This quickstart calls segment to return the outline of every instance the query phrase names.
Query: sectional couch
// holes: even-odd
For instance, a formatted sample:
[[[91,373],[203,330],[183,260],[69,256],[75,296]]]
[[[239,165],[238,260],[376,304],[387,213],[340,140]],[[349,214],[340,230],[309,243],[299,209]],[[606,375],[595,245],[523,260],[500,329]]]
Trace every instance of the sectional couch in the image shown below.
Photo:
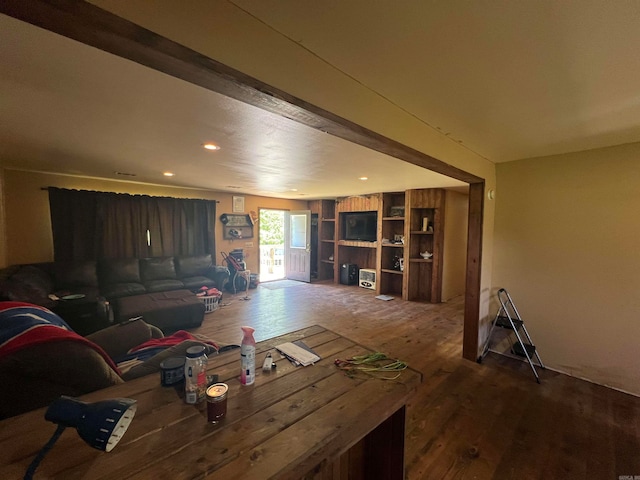
[[[108,325],[108,321],[99,318],[100,309],[105,303],[121,297],[183,289],[194,291],[204,286],[222,289],[229,279],[228,267],[214,265],[211,254],[206,255],[118,259],[101,259],[97,261],[57,262],[11,266],[0,271],[0,300],[10,300],[26,302],[46,307],[57,313],[79,333],[85,335]],[[85,295],[81,299],[65,300],[61,297],[78,294]],[[52,299],[50,295],[58,296],[58,300]]]

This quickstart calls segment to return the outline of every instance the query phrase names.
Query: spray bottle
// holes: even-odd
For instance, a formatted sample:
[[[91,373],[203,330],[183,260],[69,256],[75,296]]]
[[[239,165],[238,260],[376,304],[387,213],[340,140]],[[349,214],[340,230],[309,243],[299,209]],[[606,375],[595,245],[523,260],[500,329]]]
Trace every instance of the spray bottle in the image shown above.
[[[255,355],[256,343],[253,335],[254,329],[248,326],[242,326],[243,336],[241,343],[241,375],[240,380],[242,385],[250,385],[254,383],[255,379]]]

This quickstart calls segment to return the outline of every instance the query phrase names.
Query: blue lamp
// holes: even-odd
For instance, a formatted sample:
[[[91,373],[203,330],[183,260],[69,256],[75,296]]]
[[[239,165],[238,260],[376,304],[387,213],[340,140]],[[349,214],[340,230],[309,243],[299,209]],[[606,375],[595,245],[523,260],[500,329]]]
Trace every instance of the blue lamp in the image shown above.
[[[124,398],[111,399],[94,403],[87,403],[71,397],[62,396],[50,405],[45,415],[45,419],[59,425],[57,429],[51,438],[34,459],[26,472],[24,479],[28,480],[32,479],[36,469],[42,460],[58,439],[66,427],[73,427],[77,429],[79,435],[86,443],[95,448],[103,451],[110,452],[120,440],[134,417],[137,407],[136,400]]]

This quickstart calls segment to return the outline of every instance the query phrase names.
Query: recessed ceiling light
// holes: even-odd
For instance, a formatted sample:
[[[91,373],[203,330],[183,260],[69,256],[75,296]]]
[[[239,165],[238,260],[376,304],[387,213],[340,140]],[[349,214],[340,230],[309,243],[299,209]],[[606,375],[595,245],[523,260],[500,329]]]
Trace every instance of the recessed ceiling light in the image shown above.
[[[215,151],[220,149],[220,147],[219,146],[212,143],[206,143],[208,144],[204,144],[203,147],[208,150]]]
[[[171,177],[175,175],[174,173],[170,172],[164,172],[163,175],[169,177]]]
[[[368,177],[364,176],[363,177],[359,177],[359,180],[364,181],[368,180]]]

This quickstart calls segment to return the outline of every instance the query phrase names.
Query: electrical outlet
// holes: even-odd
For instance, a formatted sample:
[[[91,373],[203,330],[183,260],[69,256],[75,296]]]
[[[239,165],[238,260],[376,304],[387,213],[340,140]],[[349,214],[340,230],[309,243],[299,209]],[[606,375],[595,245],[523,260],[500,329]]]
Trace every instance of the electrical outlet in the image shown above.
[[[245,242],[245,247],[253,247],[253,242]]]

